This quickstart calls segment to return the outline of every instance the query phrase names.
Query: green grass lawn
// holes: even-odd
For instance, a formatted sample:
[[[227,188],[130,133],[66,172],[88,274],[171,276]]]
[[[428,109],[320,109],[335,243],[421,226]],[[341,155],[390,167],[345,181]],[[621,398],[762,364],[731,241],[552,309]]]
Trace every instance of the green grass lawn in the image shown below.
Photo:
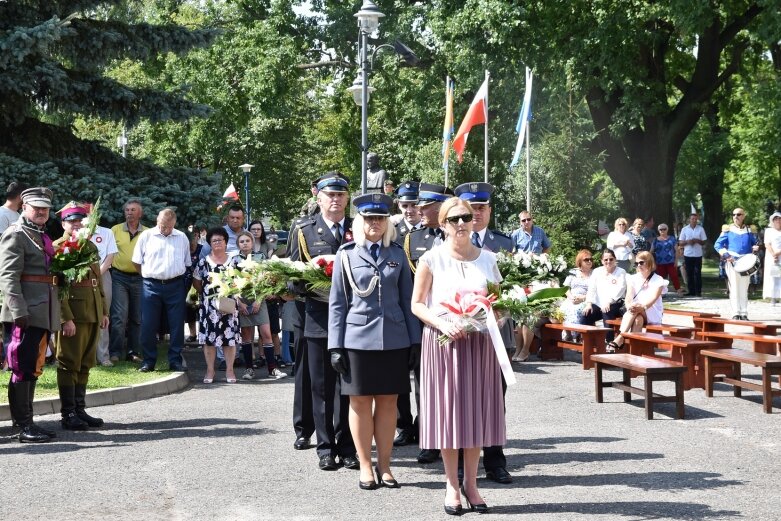
[[[113,367],[96,366],[90,370],[90,377],[88,385],[88,391],[127,386],[159,379],[170,373],[160,371],[167,371],[168,366],[167,359],[167,344],[159,344],[158,349],[158,362],[156,366],[156,371],[149,373],[141,373],[137,371],[138,365],[130,362],[116,362]],[[43,373],[38,380],[35,396],[38,398],[58,395],[56,379],[56,365],[44,365]],[[7,403],[7,389],[10,378],[10,372],[0,373],[0,403]]]

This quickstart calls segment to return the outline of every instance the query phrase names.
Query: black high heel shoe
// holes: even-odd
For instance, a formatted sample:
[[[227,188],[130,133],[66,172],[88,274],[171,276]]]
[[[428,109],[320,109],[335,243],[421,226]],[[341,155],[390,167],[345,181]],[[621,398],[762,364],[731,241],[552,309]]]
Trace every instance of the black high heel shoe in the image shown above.
[[[359,488],[362,490],[375,490],[378,486],[376,482],[374,480],[366,482],[362,481],[359,480]]]
[[[383,480],[382,478],[382,474],[377,466],[375,466],[375,469],[378,486],[383,486],[389,488],[400,488],[400,485],[397,480],[393,479],[389,479]]]
[[[462,505],[460,504],[459,504],[455,506],[450,506],[446,504],[444,506],[444,510],[446,514],[451,515],[458,515],[458,516],[462,515],[463,511]]]
[[[475,504],[470,500],[465,491],[465,489],[462,485],[461,492],[467,504],[467,507],[472,511],[474,511],[480,514],[489,513],[489,507],[484,503],[479,504]]]

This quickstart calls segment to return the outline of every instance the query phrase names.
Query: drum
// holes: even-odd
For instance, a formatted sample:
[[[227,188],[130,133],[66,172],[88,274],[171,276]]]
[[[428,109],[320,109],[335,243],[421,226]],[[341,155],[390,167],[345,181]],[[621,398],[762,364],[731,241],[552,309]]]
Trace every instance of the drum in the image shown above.
[[[734,264],[734,269],[739,275],[746,276],[751,276],[759,270],[760,264],[760,260],[758,256],[752,253],[741,256]]]

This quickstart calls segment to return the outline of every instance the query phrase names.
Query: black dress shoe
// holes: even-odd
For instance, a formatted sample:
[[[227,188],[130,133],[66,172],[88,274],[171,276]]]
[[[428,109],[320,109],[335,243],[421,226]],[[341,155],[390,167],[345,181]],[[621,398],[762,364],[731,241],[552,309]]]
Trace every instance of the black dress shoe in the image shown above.
[[[401,431],[396,437],[393,442],[393,446],[405,446],[414,443],[415,437],[413,433],[406,431]]]
[[[507,470],[503,467],[498,467],[490,470],[486,470],[486,478],[498,483],[503,484],[509,484],[513,481],[512,477]]]
[[[76,410],[76,415],[90,427],[95,428],[104,426],[104,421],[100,418],[94,417],[83,411]]]
[[[33,423],[32,426],[36,431],[41,433],[51,438],[56,438],[57,436],[55,431],[41,427],[40,425]]]
[[[357,457],[353,455],[351,456],[344,456],[340,457],[341,463],[345,468],[353,470],[360,470],[360,465]]]
[[[462,515],[463,511],[462,505],[460,504],[459,504],[455,506],[450,506],[446,504],[444,506],[444,510],[446,514],[451,515],[458,515],[458,516]]]
[[[126,357],[126,361],[129,362],[135,363],[139,363],[143,362],[143,360],[137,353],[133,352],[129,352]]]
[[[18,438],[21,443],[41,443],[48,442],[53,439],[39,430],[35,425],[31,424],[23,428],[19,433]]]
[[[88,424],[82,420],[74,413],[69,413],[61,418],[61,424],[64,430],[68,430],[79,431],[83,431],[88,429]]]
[[[148,364],[143,364],[138,368],[138,372],[142,372],[144,373],[149,372],[153,372],[155,367]]]
[[[417,461],[422,464],[429,464],[434,462],[439,459],[440,455],[439,451],[434,449],[422,449],[417,457]]]
[[[329,471],[337,470],[338,466],[334,457],[330,455],[324,455],[319,458],[319,469]]]
[[[304,450],[310,448],[310,438],[301,436],[303,437],[298,437],[295,441],[293,445],[294,449],[299,450]]]

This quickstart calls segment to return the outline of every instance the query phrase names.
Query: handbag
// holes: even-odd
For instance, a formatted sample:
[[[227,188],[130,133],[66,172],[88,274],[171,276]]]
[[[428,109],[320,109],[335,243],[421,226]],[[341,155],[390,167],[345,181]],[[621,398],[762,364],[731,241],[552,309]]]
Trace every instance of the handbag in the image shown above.
[[[222,314],[234,314],[237,309],[237,304],[235,299],[228,297],[219,297],[216,302],[216,309]]]

